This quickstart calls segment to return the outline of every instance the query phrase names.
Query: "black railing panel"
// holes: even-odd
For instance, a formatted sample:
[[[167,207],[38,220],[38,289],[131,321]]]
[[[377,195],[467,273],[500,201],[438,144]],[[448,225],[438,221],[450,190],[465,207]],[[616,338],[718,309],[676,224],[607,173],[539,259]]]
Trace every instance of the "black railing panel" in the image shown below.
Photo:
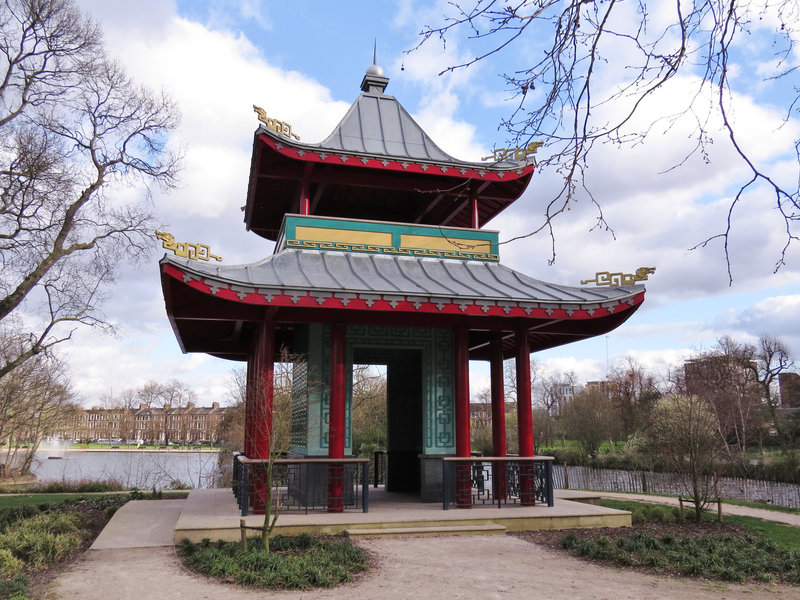
[[[360,508],[364,513],[369,511],[369,459],[327,459],[323,458],[299,459],[251,459],[235,453],[233,490],[243,517],[250,512],[266,512],[266,505],[271,502],[271,510],[302,512],[327,510],[335,512]],[[267,486],[267,482],[271,482],[271,497]]]
[[[552,457],[481,457],[469,458],[447,457],[443,459],[443,509],[447,510],[450,506],[465,507],[488,505],[502,506],[543,504],[554,506],[553,494]]]

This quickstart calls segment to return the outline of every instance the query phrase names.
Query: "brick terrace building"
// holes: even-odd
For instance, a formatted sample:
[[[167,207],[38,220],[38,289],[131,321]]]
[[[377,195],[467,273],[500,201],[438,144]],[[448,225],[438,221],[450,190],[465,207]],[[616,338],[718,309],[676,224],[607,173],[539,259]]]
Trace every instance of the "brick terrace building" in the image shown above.
[[[204,441],[218,442],[220,424],[228,409],[215,402],[209,407],[198,407],[191,403],[183,407],[150,407],[142,403],[137,409],[123,408],[93,408],[76,412],[60,434],[61,438],[86,442],[91,440],[132,442],[138,440],[150,443],[160,443],[177,442],[188,443]]]

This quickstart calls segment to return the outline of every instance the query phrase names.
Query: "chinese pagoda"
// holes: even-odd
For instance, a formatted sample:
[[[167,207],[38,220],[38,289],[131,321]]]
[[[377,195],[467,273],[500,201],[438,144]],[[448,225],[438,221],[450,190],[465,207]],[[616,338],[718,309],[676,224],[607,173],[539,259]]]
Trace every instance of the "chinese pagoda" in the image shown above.
[[[471,459],[469,360],[490,362],[494,448],[495,480],[490,494],[493,504],[512,498],[524,505],[547,500],[533,484],[520,483],[534,458],[530,365],[530,353],[607,333],[626,321],[644,300],[643,285],[572,287],[542,282],[500,264],[498,232],[481,228],[520,197],[533,175],[535,146],[494,152],[489,162],[465,162],[442,152],[395,98],[385,93],[389,79],[374,63],[362,78],[361,93],[332,133],[319,144],[303,144],[287,123],[270,118],[255,106],[262,122],[255,134],[244,219],[247,230],[275,242],[274,254],[255,263],[229,266],[167,255],[159,263],[167,313],[181,349],[247,363],[248,391],[242,464],[261,465],[270,458],[273,368],[283,349],[303,359],[295,364],[292,394],[291,459],[306,466],[302,476],[287,484],[288,496],[319,504],[334,512],[348,507],[356,494],[342,475],[353,470],[350,425],[353,364],[385,364],[387,376],[387,491],[413,493],[423,501],[439,501],[453,489],[455,505],[469,506],[477,484],[468,469],[448,484],[444,460]],[[503,360],[516,358],[519,449],[518,466],[506,454]],[[264,479],[252,470],[243,502],[262,510]],[[516,482],[500,483],[499,477],[515,468]]]

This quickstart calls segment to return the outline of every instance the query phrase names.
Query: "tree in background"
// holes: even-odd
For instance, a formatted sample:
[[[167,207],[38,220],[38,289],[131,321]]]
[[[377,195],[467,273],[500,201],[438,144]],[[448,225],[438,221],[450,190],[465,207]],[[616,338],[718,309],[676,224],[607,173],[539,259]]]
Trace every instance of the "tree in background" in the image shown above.
[[[71,390],[65,367],[56,357],[41,354],[28,361],[0,380],[0,443],[5,445],[0,463],[3,467],[1,476],[12,476],[26,473],[30,470],[35,453],[42,441],[47,437],[54,435],[62,429],[78,408],[75,397]],[[19,351],[9,339],[2,339],[2,350],[14,355]]]
[[[377,370],[374,366],[366,365],[354,365],[353,370],[352,399],[352,416],[351,420],[352,436],[352,451],[355,456],[370,457],[376,450],[385,450],[387,446],[387,382],[385,374]]]
[[[554,416],[559,416],[566,405],[574,397],[577,378],[573,371],[565,372],[556,370],[539,376],[533,387],[534,403],[543,408],[550,414]]]
[[[756,363],[750,367],[755,370],[755,377],[761,389],[767,415],[774,425],[780,446],[786,450],[791,443],[792,439],[792,422],[787,415],[779,411],[780,402],[780,393],[776,389],[779,376],[783,373],[789,372],[794,365],[788,346],[777,337],[765,334],[760,336],[756,353]]]
[[[687,362],[684,367],[686,391],[689,395],[697,396],[713,410],[716,416],[718,432],[732,458],[736,457],[744,465],[746,451],[761,429],[763,415],[761,389],[757,380],[756,348],[752,345],[738,342],[730,337],[726,336],[719,339],[716,347]]]
[[[626,357],[621,364],[615,367],[612,371],[607,388],[609,397],[616,409],[621,423],[621,435],[626,438],[642,428],[645,424],[652,407],[661,394],[657,388],[654,376],[646,371],[644,367],[632,358]]]
[[[716,141],[729,144],[748,173],[729,201],[727,218],[699,244],[718,240],[728,261],[728,243],[734,210],[754,191],[770,194],[785,233],[785,245],[776,260],[776,269],[783,265],[788,246],[798,238],[797,219],[800,208],[800,167],[795,150],[800,143],[796,130],[783,152],[794,157],[793,174],[786,178],[778,171],[787,165],[782,161],[774,174],[761,170],[759,149],[744,147],[742,135],[749,125],[732,119],[738,101],[745,107],[758,85],[768,85],[784,103],[778,109],[788,123],[800,100],[794,51],[800,41],[796,2],[789,0],[755,3],[744,0],[702,0],[695,2],[590,2],[575,0],[520,0],[512,3],[498,0],[449,1],[441,23],[423,28],[420,46],[431,40],[464,40],[469,58],[444,70],[440,74],[467,68],[491,57],[501,58],[508,73],[501,75],[514,102],[511,113],[502,123],[514,145],[525,146],[533,139],[545,142],[537,154],[537,172],[553,171],[563,183],[548,203],[541,224],[528,235],[544,231],[553,236],[553,219],[584,197],[597,206],[597,227],[609,228],[598,200],[593,196],[585,175],[593,155],[604,152],[603,145],[632,147],[673,128],[688,128],[689,137],[677,167],[695,155],[709,162],[709,146]],[[769,47],[769,56],[751,66],[756,82],[742,77],[742,57],[752,57],[752,47]],[[556,259],[554,242],[551,260]]]
[[[105,287],[111,282],[120,259],[141,260],[153,246],[154,221],[149,200],[125,201],[114,192],[140,181],[168,188],[175,184],[179,157],[167,148],[167,139],[180,120],[174,102],[164,94],[155,94],[135,84],[116,63],[106,56],[98,27],[80,14],[72,0],[5,0],[0,3],[0,327],[23,340],[14,354],[4,353],[0,362],[0,379],[31,358],[70,338],[73,328],[80,325],[109,327],[99,309]]]
[[[568,437],[576,441],[582,453],[587,456],[596,456],[603,442],[614,439],[619,435],[619,425],[616,410],[610,399],[600,389],[590,388],[580,392],[563,407],[560,418],[562,426]]]
[[[696,396],[669,396],[660,399],[656,404],[650,418],[650,423],[644,435],[645,445],[651,455],[660,457],[665,463],[669,471],[677,474],[685,495],[694,502],[696,519],[700,520],[702,510],[708,504],[708,500],[717,494],[715,468],[724,448],[718,429],[718,422],[715,412],[708,402]]]

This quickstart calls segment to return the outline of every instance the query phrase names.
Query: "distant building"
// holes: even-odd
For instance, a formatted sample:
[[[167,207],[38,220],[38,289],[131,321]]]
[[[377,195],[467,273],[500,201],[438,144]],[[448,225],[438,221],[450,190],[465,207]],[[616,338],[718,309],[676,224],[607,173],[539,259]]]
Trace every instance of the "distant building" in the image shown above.
[[[472,402],[470,405],[470,419],[473,426],[480,425],[488,425],[491,423],[492,415],[492,406],[491,402]],[[506,413],[514,409],[517,404],[513,402],[505,402],[505,411]]]
[[[687,393],[695,395],[708,394],[711,388],[725,393],[727,385],[738,385],[733,381],[742,382],[748,385],[754,385],[756,376],[756,362],[751,360],[744,360],[738,357],[724,354],[706,356],[685,361],[684,366],[684,374]]]
[[[800,408],[800,374],[789,372],[779,373],[779,387],[781,408],[786,409],[795,409]]]
[[[588,381],[584,387],[585,391],[590,392],[594,390],[599,391],[603,396],[610,397],[612,393],[617,391],[619,387],[619,383],[616,381],[603,380],[599,381]]]
[[[196,407],[193,402],[181,407],[151,407],[141,403],[138,408],[94,408],[76,411],[60,433],[61,438],[80,442],[101,441],[127,443],[141,441],[148,443],[168,443],[217,442],[219,437],[219,429],[228,407],[220,407],[219,402],[215,402],[209,407]]]

